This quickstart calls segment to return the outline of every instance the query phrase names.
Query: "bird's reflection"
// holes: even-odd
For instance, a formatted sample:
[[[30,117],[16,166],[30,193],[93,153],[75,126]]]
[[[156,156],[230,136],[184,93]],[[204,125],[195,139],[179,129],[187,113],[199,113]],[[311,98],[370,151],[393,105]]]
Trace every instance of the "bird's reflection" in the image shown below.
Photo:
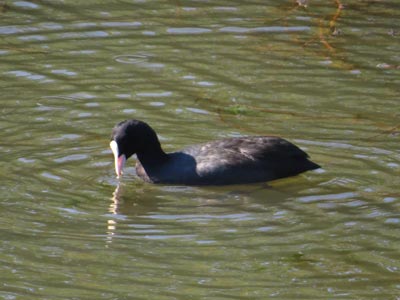
[[[117,215],[118,213],[119,204],[120,190],[120,184],[118,184],[114,192],[113,192],[110,205],[108,209],[109,213],[113,215]],[[107,243],[111,243],[116,231],[117,223],[115,218],[111,219],[107,219]]]
[[[110,213],[115,215],[116,214],[118,213],[119,203],[120,194],[121,186],[122,185],[118,184],[112,195],[111,202],[108,210],[109,210]]]
[[[153,188],[139,183],[126,189],[124,183],[118,183],[112,195],[108,209],[107,230],[107,242],[111,243],[113,239],[116,236],[118,228],[118,223],[120,223],[128,218],[133,218],[146,215],[151,212],[154,212],[158,210],[158,205],[161,200],[154,193]]]
[[[217,213],[221,213],[221,208],[228,208],[230,213],[233,211],[241,212],[246,211],[249,204],[254,205],[258,203],[261,205],[268,205],[285,202],[289,195],[285,192],[273,189],[269,186],[265,184],[234,186],[228,187],[204,187],[200,188],[183,186],[152,185],[141,183],[134,183],[130,182],[126,187],[124,183],[118,183],[112,195],[108,209],[107,228],[107,244],[111,244],[118,234],[123,234],[127,232],[122,227],[128,223],[133,224],[139,224],[146,220],[146,216],[159,214],[159,209],[164,210],[170,206],[175,208],[182,203],[182,210],[186,212],[189,206],[192,212],[204,213],[204,211]]]

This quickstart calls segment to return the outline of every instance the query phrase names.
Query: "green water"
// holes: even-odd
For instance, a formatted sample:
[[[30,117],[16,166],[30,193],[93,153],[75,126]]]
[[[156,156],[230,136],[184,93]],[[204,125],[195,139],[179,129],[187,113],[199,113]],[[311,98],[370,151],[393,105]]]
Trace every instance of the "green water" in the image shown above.
[[[400,283],[399,104],[400,84],[400,6],[394,1],[309,1],[306,8],[293,1],[92,1],[0,1],[0,230],[0,299],[364,299],[400,299]],[[155,127],[166,150],[172,151],[187,145],[230,136],[261,134],[280,135],[294,142],[309,153],[323,169],[273,183],[222,187],[188,187],[144,184],[135,176],[134,159],[130,159],[121,183],[115,178],[112,155],[108,147],[111,130],[115,123],[128,118],[142,119]]]

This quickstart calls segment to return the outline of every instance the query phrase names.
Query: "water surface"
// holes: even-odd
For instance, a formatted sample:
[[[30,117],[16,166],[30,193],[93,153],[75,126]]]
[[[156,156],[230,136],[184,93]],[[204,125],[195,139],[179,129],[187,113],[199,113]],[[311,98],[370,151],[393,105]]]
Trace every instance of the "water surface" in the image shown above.
[[[0,233],[0,299],[363,299],[398,299],[400,293],[399,194],[399,96],[400,48],[399,7],[396,3],[377,1],[283,1],[91,1],[8,1],[0,4],[0,99],[1,103],[0,162]],[[114,176],[112,153],[108,148],[110,132],[115,123],[128,118],[137,118],[147,121],[156,129],[167,152],[216,138],[261,134],[280,135],[294,142],[309,153],[323,169],[271,183],[220,187],[191,187],[144,184],[135,176],[134,159],[129,160],[124,178],[120,183]]]

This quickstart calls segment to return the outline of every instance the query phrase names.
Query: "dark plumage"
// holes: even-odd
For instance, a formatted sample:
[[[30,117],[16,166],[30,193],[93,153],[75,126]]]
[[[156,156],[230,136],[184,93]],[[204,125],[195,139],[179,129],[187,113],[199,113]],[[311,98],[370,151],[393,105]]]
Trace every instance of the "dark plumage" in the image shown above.
[[[306,153],[293,144],[279,137],[263,136],[256,136],[232,138],[228,138],[188,147],[180,151],[166,154],[162,149],[160,143],[154,130],[146,123],[136,120],[128,120],[117,124],[112,131],[110,146],[113,152],[115,160],[115,169],[118,177],[122,175],[122,170],[126,160],[135,153],[138,159],[136,170],[139,177],[148,182],[159,183],[195,185],[212,185],[239,184],[257,182],[263,182],[296,175],[309,170],[320,168],[320,166],[309,160]]]

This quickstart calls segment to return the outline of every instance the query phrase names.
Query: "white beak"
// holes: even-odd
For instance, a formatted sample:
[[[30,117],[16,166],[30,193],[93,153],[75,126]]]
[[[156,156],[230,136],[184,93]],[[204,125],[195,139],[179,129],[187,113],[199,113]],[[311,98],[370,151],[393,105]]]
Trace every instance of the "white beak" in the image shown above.
[[[110,142],[110,147],[112,151],[114,156],[115,166],[115,171],[117,175],[118,179],[122,174],[123,168],[125,164],[126,160],[126,156],[123,154],[120,156],[118,156],[119,152],[118,150],[118,146],[117,142],[113,140],[113,141]]]

